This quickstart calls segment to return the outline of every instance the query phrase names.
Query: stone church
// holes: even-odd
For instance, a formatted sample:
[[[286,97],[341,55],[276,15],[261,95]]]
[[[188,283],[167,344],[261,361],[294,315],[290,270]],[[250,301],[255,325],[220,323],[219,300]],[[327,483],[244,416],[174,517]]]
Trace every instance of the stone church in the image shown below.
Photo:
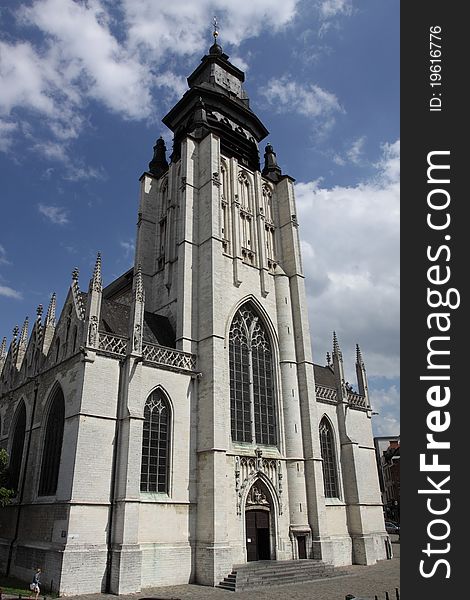
[[[10,505],[0,510],[0,570],[28,580],[34,567],[41,566],[45,585],[65,595],[98,592],[129,593],[153,586],[195,582],[214,587],[238,564],[254,561],[312,560],[334,565],[371,564],[387,557],[387,543],[375,459],[366,373],[360,350],[356,350],[357,391],[345,379],[342,354],[336,335],[325,366],[313,364],[292,176],[283,174],[271,145],[267,145],[260,165],[259,145],[269,132],[251,109],[243,84],[245,74],[230,62],[216,39],[188,80],[189,89],[162,120],[175,136],[171,156],[167,158],[164,140],[157,140],[148,170],[140,178],[135,266],[104,288],[99,254],[87,291],[80,288],[78,271],[74,271],[65,304],[58,315],[54,294],[44,316],[40,305],[34,322],[15,329],[9,348],[4,340],[0,354],[0,444],[9,453],[9,483],[17,492]]]

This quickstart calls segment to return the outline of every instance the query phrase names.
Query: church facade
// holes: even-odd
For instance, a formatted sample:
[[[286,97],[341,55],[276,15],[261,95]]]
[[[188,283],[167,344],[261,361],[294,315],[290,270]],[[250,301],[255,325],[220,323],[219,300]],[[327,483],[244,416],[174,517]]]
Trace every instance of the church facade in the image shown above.
[[[366,373],[360,350],[356,350],[357,392],[345,380],[341,348],[334,334],[332,352],[325,366],[313,364],[292,177],[282,174],[273,148],[268,144],[261,169],[258,146],[269,132],[251,109],[243,87],[244,75],[215,42],[188,80],[189,89],[162,121],[175,135],[169,163],[163,139],[157,141],[149,169],[141,176],[135,266],[103,289],[99,254],[87,291],[81,290],[76,270],[61,314],[57,315],[54,294],[44,317],[40,306],[35,322],[15,330],[10,346],[2,345],[0,387],[0,444],[8,451],[10,484],[18,492],[10,505],[0,510],[0,569],[26,580],[34,567],[41,566],[45,585],[64,595],[105,591],[129,593],[153,586],[192,582],[215,586],[238,564],[256,560],[322,560],[333,565],[370,564],[387,557],[387,543],[376,468]]]

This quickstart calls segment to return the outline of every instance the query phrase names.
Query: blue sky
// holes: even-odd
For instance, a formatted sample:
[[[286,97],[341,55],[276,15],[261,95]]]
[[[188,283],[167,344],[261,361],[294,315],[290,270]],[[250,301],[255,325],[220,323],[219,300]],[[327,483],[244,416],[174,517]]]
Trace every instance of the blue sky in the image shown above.
[[[60,306],[65,298],[73,267],[79,267],[81,287],[86,289],[97,251],[102,253],[105,284],[132,265],[137,211],[138,177],[146,170],[156,138],[162,135],[171,148],[171,136],[160,120],[186,90],[186,79],[212,44],[211,23],[215,14],[219,22],[219,41],[233,62],[245,71],[251,106],[271,133],[266,141],[272,143],[283,171],[295,178],[315,362],[324,364],[334,329],[338,335],[350,382],[354,382],[355,343],[359,342],[366,364],[374,409],[380,413],[373,420],[375,435],[398,435],[399,431],[399,0],[237,0],[203,0],[163,2],[159,0],[33,0],[0,7],[0,335],[10,342],[13,326],[22,324],[26,315],[34,320],[38,303],[47,306],[51,293],[56,290]]]

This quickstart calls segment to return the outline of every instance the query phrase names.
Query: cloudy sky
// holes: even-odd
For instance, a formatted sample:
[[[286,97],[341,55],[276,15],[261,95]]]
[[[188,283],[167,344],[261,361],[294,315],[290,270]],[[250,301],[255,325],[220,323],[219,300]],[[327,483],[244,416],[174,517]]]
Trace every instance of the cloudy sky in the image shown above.
[[[12,328],[28,315],[34,319],[37,304],[47,304],[53,290],[63,303],[74,266],[80,268],[82,288],[86,288],[97,250],[102,252],[105,284],[125,271],[133,262],[138,180],[151,158],[154,140],[162,134],[170,146],[171,138],[160,120],[186,90],[186,79],[212,44],[211,20],[217,14],[221,44],[233,62],[246,72],[246,87],[253,109],[271,133],[266,141],[272,143],[283,171],[295,178],[315,361],[323,365],[336,329],[350,381],[354,382],[355,343],[359,342],[366,363],[375,415],[373,423],[375,435],[399,434],[399,0],[171,0],[13,0],[0,6],[0,335],[10,341]]]

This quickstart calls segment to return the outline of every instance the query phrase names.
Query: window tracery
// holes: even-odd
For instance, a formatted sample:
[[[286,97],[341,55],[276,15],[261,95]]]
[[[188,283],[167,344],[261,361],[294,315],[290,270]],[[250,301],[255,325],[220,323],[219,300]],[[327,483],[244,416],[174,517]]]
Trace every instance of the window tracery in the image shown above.
[[[321,455],[323,460],[323,466],[324,492],[326,498],[339,498],[339,493],[338,476],[333,432],[331,426],[326,418],[323,418],[320,424],[319,428]]]
[[[249,306],[245,305],[237,311],[233,320],[229,336],[230,389],[231,407],[231,423],[232,439],[236,441],[275,445],[277,440],[274,388],[273,357],[270,343],[265,329],[262,323]]]
[[[50,496],[56,493],[57,487],[63,438],[64,426],[64,398],[62,390],[58,388],[55,393],[48,414],[46,428],[39,486],[38,493],[39,496]]]
[[[170,407],[161,390],[156,390],[150,395],[145,404],[142,445],[141,476],[140,488],[142,492],[151,492],[168,493],[169,487],[169,459],[170,437]]]

